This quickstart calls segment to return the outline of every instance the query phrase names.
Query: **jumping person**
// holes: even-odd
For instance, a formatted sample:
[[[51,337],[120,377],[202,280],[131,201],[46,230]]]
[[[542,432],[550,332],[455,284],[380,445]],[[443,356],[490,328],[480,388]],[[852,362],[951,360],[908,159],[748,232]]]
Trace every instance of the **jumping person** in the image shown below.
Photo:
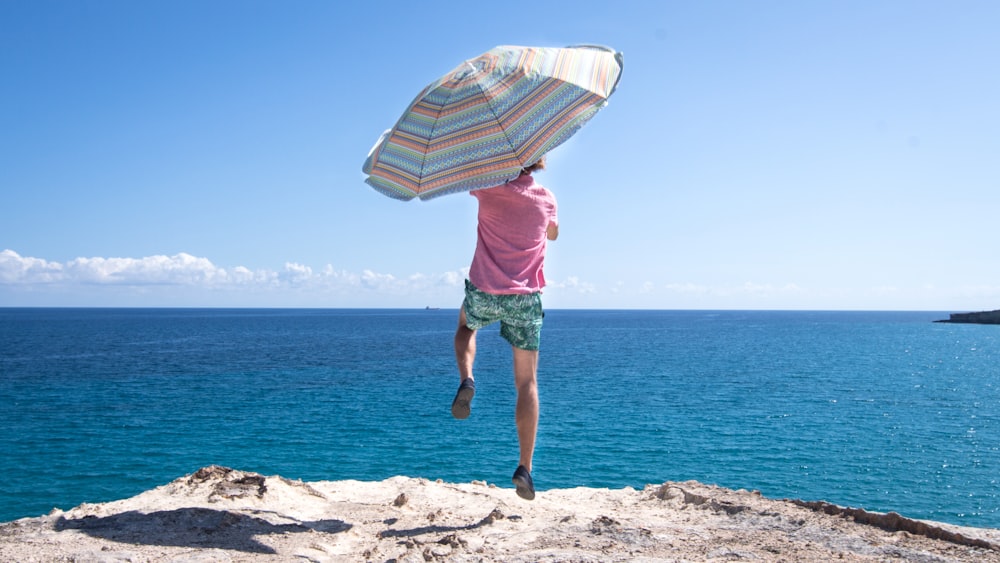
[[[517,396],[515,417],[520,451],[519,464],[512,478],[521,499],[533,500],[535,493],[531,473],[539,411],[537,376],[541,327],[543,322],[541,291],[545,284],[543,269],[547,241],[558,238],[557,204],[553,193],[534,181],[532,173],[545,168],[545,157],[523,170],[518,178],[496,187],[475,190],[470,193],[479,200],[477,243],[468,278],[454,341],[455,352],[461,383],[452,404],[452,415],[457,419],[466,419],[470,414],[475,388],[473,367],[476,351],[476,333],[480,329],[499,320],[501,336],[512,345],[514,380]]]

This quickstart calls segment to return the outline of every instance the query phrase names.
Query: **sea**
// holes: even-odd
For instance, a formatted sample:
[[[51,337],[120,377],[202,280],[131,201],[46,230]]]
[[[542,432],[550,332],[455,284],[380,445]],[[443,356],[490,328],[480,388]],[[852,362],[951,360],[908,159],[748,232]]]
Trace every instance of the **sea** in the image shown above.
[[[52,510],[130,497],[213,464],[300,480],[378,480],[400,475],[452,482],[484,481],[508,488],[518,459],[511,352],[495,325],[480,331],[476,366],[477,392],[469,420],[453,420],[449,408],[458,383],[453,347],[457,310],[389,309],[202,309],[0,308],[0,522],[46,514]],[[546,310],[538,375],[541,412],[533,474],[540,495],[553,488],[621,488],[690,480],[736,489],[758,490],[766,497],[814,500],[966,526],[1000,528],[1000,326],[934,323],[949,316],[945,312]]]

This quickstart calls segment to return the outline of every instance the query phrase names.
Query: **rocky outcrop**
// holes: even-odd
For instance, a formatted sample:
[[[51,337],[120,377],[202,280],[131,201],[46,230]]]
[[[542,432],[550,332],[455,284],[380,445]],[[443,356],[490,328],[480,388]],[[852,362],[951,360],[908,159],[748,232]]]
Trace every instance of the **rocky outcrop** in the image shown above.
[[[455,483],[397,476],[378,482],[349,480],[305,482],[212,465],[131,498],[99,504],[86,503],[67,511],[55,509],[48,515],[0,524],[0,561],[47,562],[196,561],[200,562],[369,561],[431,562],[458,561],[533,563],[539,561],[847,561],[1000,563],[1000,529],[963,527],[813,501],[769,500],[758,491],[735,490],[689,481],[646,485],[643,489],[574,488],[542,490],[531,503],[518,498],[513,488],[483,482]]]
[[[1000,324],[1000,310],[964,313],[956,313],[950,314],[950,318],[946,320],[940,320],[934,322],[951,323],[993,324]]]

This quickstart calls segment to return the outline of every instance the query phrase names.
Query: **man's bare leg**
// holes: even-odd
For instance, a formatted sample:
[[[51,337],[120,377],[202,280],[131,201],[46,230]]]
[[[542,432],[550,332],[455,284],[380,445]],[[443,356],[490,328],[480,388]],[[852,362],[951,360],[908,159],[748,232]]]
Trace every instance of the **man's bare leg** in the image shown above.
[[[471,401],[475,393],[473,370],[474,361],[476,353],[476,331],[467,328],[464,308],[460,310],[459,320],[454,339],[455,356],[460,377],[460,386],[452,405],[452,415],[458,419],[464,419],[468,417],[471,411]]]
[[[539,414],[539,404],[537,388],[537,371],[539,352],[513,348],[513,357],[515,381],[515,385],[517,392],[517,399],[515,416],[519,441],[520,452],[519,463],[530,472],[532,468],[532,460],[536,437]]]
[[[469,329],[466,324],[466,318],[464,308],[460,310],[458,325],[454,339],[454,346],[459,374],[462,381],[468,378],[473,378],[473,366],[476,353],[476,331]]]
[[[513,359],[517,399],[515,416],[520,449],[519,466],[515,472],[512,480],[516,486],[517,495],[527,500],[533,500],[536,494],[530,473],[532,468],[532,460],[536,437],[539,412],[539,405],[536,380],[538,359],[538,351],[525,350],[513,347]]]

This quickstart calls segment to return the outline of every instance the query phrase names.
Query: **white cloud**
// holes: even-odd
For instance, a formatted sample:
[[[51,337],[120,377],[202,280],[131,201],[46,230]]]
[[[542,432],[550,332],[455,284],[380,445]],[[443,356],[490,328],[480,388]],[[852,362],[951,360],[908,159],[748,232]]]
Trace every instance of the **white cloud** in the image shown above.
[[[446,272],[439,277],[437,282],[441,285],[451,287],[457,287],[464,283],[464,279],[467,277],[468,269],[467,267],[459,271]]]
[[[92,283],[138,285],[153,284],[182,285],[210,285],[228,282],[228,273],[224,269],[216,267],[209,259],[195,257],[185,253],[172,256],[159,255],[141,258],[77,258],[66,263],[63,270],[65,278],[60,281],[70,281],[80,283]]]
[[[242,265],[228,268],[218,266],[208,259],[181,253],[171,256],[159,255],[137,258],[81,257],[62,263],[31,257],[25,257],[12,250],[0,251],[0,283],[8,285],[89,285],[124,286],[166,285],[214,288],[239,287],[295,287],[328,288],[338,286],[364,286],[373,288],[388,287],[402,283],[390,274],[381,274],[368,270],[358,274],[335,269],[329,264],[317,272],[307,265],[289,262],[279,271],[264,269],[252,270]],[[409,279],[420,283],[424,276],[417,274]],[[448,273],[449,279],[457,277],[457,273]]]
[[[253,271],[243,266],[237,266],[230,271],[227,278],[229,282],[238,286],[253,286],[251,285],[266,286],[277,285],[278,281],[278,273],[273,271],[265,270],[259,270]]]
[[[60,279],[63,274],[63,268],[61,264],[36,258],[24,257],[9,249],[5,249],[0,254],[0,283],[49,283]]]
[[[308,266],[296,263],[286,263],[283,274],[283,279],[294,285],[303,284],[308,283],[314,279],[313,269]]]
[[[179,283],[210,280],[219,275],[219,271],[206,259],[199,259],[186,254],[179,254],[172,257],[154,256],[140,259],[124,258],[78,258],[63,264],[32,257],[23,257],[10,249],[0,252],[0,281],[9,284],[48,284],[64,282],[87,283],[123,283],[137,284],[160,283]]]
[[[365,269],[361,275],[361,285],[370,289],[386,289],[397,285],[397,279],[391,274],[381,274]]]
[[[592,294],[597,293],[597,289],[594,284],[580,280],[578,276],[571,276],[560,282],[550,282],[549,287],[568,290],[581,294]]]
[[[397,274],[366,269],[355,271],[335,268],[332,264],[316,267],[291,261],[276,269],[252,269],[243,265],[220,267],[207,258],[183,253],[132,258],[79,257],[62,263],[23,255],[9,249],[0,251],[0,306],[129,306],[422,307],[426,305],[456,308],[461,301],[468,268],[435,273],[420,272]],[[792,283],[761,283],[757,282],[699,283],[695,281],[667,283],[646,279],[613,282],[605,286],[572,275],[560,281],[550,281],[547,305],[558,308],[588,307],[690,309],[743,308],[822,308],[938,310],[982,310],[996,307],[1000,287],[988,284],[941,287],[925,283],[911,287],[889,285],[844,287],[802,286]]]
[[[330,263],[318,269],[301,263],[287,262],[281,270],[261,269],[253,270],[245,266],[221,267],[206,258],[183,253],[170,256],[160,255],[137,258],[80,257],[63,263],[23,256],[10,249],[0,252],[0,305],[23,304],[27,295],[33,304],[45,304],[44,296],[59,297],[48,301],[63,303],[72,296],[88,304],[143,303],[155,304],[224,303],[281,305],[332,306],[405,306],[401,298],[426,304],[460,302],[467,269],[434,274],[414,273],[404,277],[366,269],[358,273],[335,268]]]

